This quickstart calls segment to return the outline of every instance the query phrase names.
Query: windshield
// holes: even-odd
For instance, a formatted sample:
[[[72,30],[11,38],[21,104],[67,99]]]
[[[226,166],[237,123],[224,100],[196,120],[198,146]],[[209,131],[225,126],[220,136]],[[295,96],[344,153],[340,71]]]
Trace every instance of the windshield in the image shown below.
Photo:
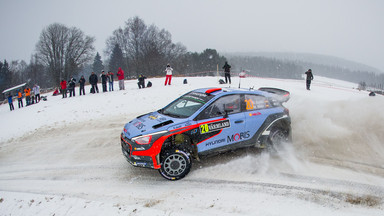
[[[203,93],[193,92],[191,92],[187,94],[183,96],[182,96],[161,110],[159,112],[165,115],[178,118],[187,118],[191,116],[193,114],[207,102],[214,96],[210,95],[207,95]]]

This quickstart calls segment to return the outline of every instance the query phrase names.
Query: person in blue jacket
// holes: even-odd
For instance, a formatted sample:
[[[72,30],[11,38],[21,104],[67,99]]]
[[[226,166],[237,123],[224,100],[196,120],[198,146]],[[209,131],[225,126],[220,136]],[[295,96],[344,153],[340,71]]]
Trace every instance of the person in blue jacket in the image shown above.
[[[12,95],[10,93],[8,96],[8,102],[10,107],[10,111],[14,110],[13,101]]]

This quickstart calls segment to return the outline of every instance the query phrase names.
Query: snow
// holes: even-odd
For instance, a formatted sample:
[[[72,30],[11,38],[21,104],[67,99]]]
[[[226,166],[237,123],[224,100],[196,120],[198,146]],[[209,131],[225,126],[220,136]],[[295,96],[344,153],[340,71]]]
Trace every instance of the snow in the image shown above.
[[[188,77],[188,84],[182,84],[185,77],[174,77],[171,86],[164,86],[164,78],[152,78],[153,88],[138,89],[136,80],[125,81],[126,90],[119,91],[115,81],[115,91],[89,95],[89,86],[86,87],[86,95],[63,99],[59,96],[48,94],[48,100],[19,109],[14,101],[16,110],[10,112],[7,103],[0,106],[0,203],[0,215],[364,215],[383,215],[384,179],[384,129],[383,96],[369,97],[368,92],[356,90],[357,84],[319,77],[315,77],[310,91],[305,90],[305,80],[287,80],[256,77],[241,79],[241,87],[276,87],[291,91],[291,99],[284,105],[289,108],[292,119],[293,143],[285,146],[273,153],[252,149],[246,149],[208,158],[200,162],[194,161],[192,169],[186,178],[173,182],[163,179],[156,170],[133,167],[126,162],[121,152],[119,138],[123,125],[137,116],[161,108],[179,96],[193,89],[205,87],[228,87],[229,85],[218,85],[218,77]],[[233,77],[231,87],[236,88],[239,84],[239,77]]]

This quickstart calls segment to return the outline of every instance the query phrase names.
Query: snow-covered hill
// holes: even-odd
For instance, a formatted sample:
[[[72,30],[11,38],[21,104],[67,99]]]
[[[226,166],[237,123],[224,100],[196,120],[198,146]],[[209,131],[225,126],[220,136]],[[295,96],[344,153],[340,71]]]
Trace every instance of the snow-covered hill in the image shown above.
[[[0,215],[364,215],[383,215],[384,205],[384,129],[383,96],[369,97],[367,92],[355,90],[356,84],[318,77],[314,80],[311,91],[305,90],[305,81],[259,78],[246,78],[241,80],[241,87],[261,87],[268,86],[282,88],[291,92],[291,98],[286,104],[292,117],[293,143],[273,154],[255,149],[241,150],[209,158],[201,162],[194,161],[192,170],[186,178],[175,182],[166,181],[154,170],[133,167],[125,161],[120,149],[119,136],[124,124],[138,115],[161,108],[177,97],[195,88],[225,86],[230,85],[218,85],[217,77],[194,77],[188,78],[188,84],[182,84],[183,78],[173,78],[171,86],[163,86],[164,79],[152,79],[153,88],[139,89],[135,80],[126,81],[126,90],[79,96],[63,99],[59,96],[48,95],[48,100],[10,112],[7,104],[0,106]],[[238,87],[240,78],[233,78],[232,87]]]

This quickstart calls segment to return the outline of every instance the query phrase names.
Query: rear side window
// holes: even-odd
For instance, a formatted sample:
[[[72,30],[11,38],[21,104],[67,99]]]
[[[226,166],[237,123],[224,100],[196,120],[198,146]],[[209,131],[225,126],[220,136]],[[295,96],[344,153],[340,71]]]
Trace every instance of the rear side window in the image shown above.
[[[224,96],[218,99],[213,103],[201,112],[197,119],[205,119],[217,117],[225,115],[225,111],[229,112],[228,113],[228,114],[232,114],[241,112],[241,102],[240,95],[227,95],[229,96]]]
[[[250,111],[259,109],[263,109],[271,107],[269,100],[265,97],[260,95],[245,95],[244,101],[245,103],[245,111]]]

